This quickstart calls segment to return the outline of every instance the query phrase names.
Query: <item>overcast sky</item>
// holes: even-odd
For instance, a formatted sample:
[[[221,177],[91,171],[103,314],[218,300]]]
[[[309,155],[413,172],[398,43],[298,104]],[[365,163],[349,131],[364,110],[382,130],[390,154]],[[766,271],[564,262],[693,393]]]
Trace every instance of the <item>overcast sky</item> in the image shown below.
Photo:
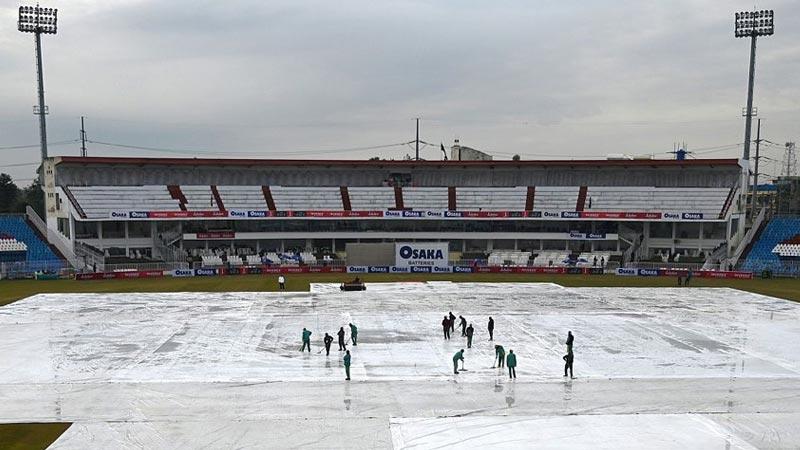
[[[414,117],[421,117],[421,139],[437,145],[423,148],[422,158],[440,160],[439,142],[449,147],[455,139],[506,160],[516,153],[527,159],[596,158],[612,153],[669,155],[675,141],[685,141],[698,157],[740,157],[744,126],[740,109],[745,105],[749,41],[733,37],[733,11],[752,9],[752,1],[729,0],[625,1],[485,1],[463,0],[409,1],[256,1],[42,0],[42,6],[59,8],[58,35],[43,37],[49,140],[55,143],[77,139],[81,115],[85,116],[89,140],[173,150],[158,152],[89,143],[89,156],[209,156],[283,158],[367,158],[374,155],[399,159],[414,149],[404,146],[365,150],[342,150],[406,142],[414,139]],[[33,174],[38,157],[38,122],[31,109],[37,100],[33,36],[16,31],[17,2],[0,0],[0,170],[10,173],[22,184],[28,184]],[[779,145],[800,135],[800,1],[774,0],[758,7],[775,9],[776,35],[759,40],[755,98],[764,137]],[[79,143],[51,145],[50,155],[79,155]],[[767,146],[764,154],[779,161],[784,154],[781,147]],[[777,164],[765,161],[767,173],[777,174]],[[7,149],[19,145],[35,145],[24,149]]]

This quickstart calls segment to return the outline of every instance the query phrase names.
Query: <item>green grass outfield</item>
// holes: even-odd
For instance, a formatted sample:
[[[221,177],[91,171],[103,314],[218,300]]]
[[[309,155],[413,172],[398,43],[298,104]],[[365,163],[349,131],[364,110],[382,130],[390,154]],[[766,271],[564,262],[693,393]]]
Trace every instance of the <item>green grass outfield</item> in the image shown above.
[[[253,275],[241,276],[133,279],[80,281],[70,280],[0,280],[0,306],[39,293],[118,293],[141,292],[216,292],[239,291],[277,291],[277,276]],[[428,281],[483,282],[551,282],[571,287],[673,287],[677,285],[676,277],[628,277],[612,275],[549,275],[515,274],[358,274],[366,282]],[[693,278],[692,287],[729,287],[800,302],[800,279],[713,279]],[[287,279],[287,289],[293,291],[307,291],[310,283],[337,283],[353,278],[353,274],[288,274]]]
[[[72,424],[68,423],[34,423],[32,424],[0,424],[0,449],[7,450],[29,450],[46,449]]]

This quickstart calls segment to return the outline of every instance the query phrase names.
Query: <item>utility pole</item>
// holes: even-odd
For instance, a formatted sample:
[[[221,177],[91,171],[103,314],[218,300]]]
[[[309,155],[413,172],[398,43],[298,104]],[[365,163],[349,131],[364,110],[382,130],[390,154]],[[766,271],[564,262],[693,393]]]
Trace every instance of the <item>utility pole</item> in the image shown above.
[[[753,110],[753,99],[755,64],[756,42],[758,36],[769,36],[774,34],[774,14],[773,10],[759,10],[761,11],[743,12],[739,12],[735,13],[735,37],[751,37],[751,43],[748,84],[747,103],[745,114],[746,120],[745,129],[743,159],[750,160],[750,151],[751,129]]]
[[[419,124],[420,118],[416,118],[416,136],[415,143],[416,157],[416,161],[419,161],[419,142],[420,144],[419,137]]]
[[[19,6],[18,30],[22,32],[34,33],[35,37],[36,62],[37,66],[38,96],[38,106],[34,106],[34,114],[39,115],[42,166],[48,155],[46,129],[46,121],[45,117],[48,111],[44,98],[44,92],[43,69],[41,47],[41,34],[56,34],[57,30],[57,9],[51,8],[42,8],[37,5],[36,7],[24,6]],[[40,184],[44,184],[43,173],[43,167],[40,173]]]
[[[797,166],[795,148],[795,142],[786,142],[785,146],[784,159],[781,171],[785,170],[785,176],[789,177],[795,175]]]
[[[751,206],[751,223],[755,218],[755,214],[757,207],[758,183],[758,179],[759,161],[760,157],[759,152],[761,139],[760,138],[761,119],[757,119],[757,129],[755,162],[753,180],[753,185],[751,197],[752,197]]]
[[[87,156],[86,145],[86,134],[84,124],[84,116],[81,116],[81,129],[80,133],[81,145],[81,157],[85,157]]]

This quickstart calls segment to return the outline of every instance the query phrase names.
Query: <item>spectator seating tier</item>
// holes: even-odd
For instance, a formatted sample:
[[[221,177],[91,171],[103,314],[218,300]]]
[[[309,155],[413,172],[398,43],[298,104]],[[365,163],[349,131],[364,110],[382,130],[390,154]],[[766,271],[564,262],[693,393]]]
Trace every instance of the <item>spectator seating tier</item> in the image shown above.
[[[386,210],[391,209],[396,207],[395,194],[394,188],[390,187],[350,187],[348,190],[352,210],[359,211]]]
[[[57,256],[46,242],[42,240],[36,232],[31,227],[23,216],[2,216],[0,219],[0,233],[4,236],[4,240],[8,242],[10,246],[19,247],[21,243],[26,251],[26,261],[32,270],[41,270],[46,269],[50,270],[59,269],[66,266],[65,262]]]
[[[523,187],[501,188],[461,187],[456,188],[456,205],[458,210],[509,211],[524,211],[527,195],[527,187]]]
[[[448,188],[444,187],[405,187],[402,189],[403,197],[403,206],[407,208],[423,210],[444,210],[448,209]]]
[[[87,219],[107,219],[112,211],[180,211],[179,201],[172,198],[166,186],[162,185],[147,185],[143,186],[69,186],[68,188],[86,215]]]
[[[507,265],[518,266],[527,266],[532,252],[528,252],[511,250],[495,250],[488,256],[488,265],[493,266]]]
[[[754,243],[741,268],[748,271],[759,272],[766,270],[771,270],[778,273],[784,273],[790,275],[798,275],[798,265],[784,265],[778,255],[772,252],[779,244],[792,238],[800,233],[800,217],[778,217],[771,220],[766,226],[762,232],[757,242]]]
[[[791,244],[783,243],[777,245],[771,252],[777,254],[781,257],[800,257],[800,244]]]
[[[223,204],[226,210],[233,210],[237,209],[246,210],[263,210],[267,209],[267,204],[261,186],[216,186]]]
[[[586,210],[597,211],[628,211],[693,212],[715,217],[720,214],[730,191],[730,188],[668,188],[646,187],[589,187],[585,206]]]
[[[564,187],[556,186],[537,186],[535,190],[534,201],[534,210],[546,210],[573,211],[575,210],[580,189],[578,186],[568,186]]]
[[[186,203],[185,205],[188,211],[208,211],[220,209],[214,197],[210,186],[204,185],[194,185],[192,186],[181,186],[181,191],[186,199]]]
[[[293,187],[271,186],[270,190],[277,210],[343,210],[343,204],[340,187]]]
[[[589,186],[584,207],[586,211],[697,212],[713,218],[720,214],[730,192],[729,188],[678,188]],[[70,186],[70,191],[89,219],[106,219],[111,211],[181,211],[179,201],[172,198],[167,186]],[[503,188],[497,187],[461,187],[455,186],[456,209],[467,211],[521,211],[525,209],[528,188],[524,186]],[[271,186],[270,191],[277,210],[327,210],[340,211],[344,208],[340,187],[297,187]],[[574,211],[577,205],[580,186],[535,186],[533,210]],[[268,207],[261,186],[243,186],[227,185],[216,187],[225,210],[240,209],[264,210]],[[394,187],[348,187],[351,209],[356,211],[393,209],[396,205]],[[403,187],[403,207],[421,210],[449,210],[448,187]],[[191,211],[220,209],[210,187],[205,185],[185,185],[180,188],[186,200],[186,208]]]

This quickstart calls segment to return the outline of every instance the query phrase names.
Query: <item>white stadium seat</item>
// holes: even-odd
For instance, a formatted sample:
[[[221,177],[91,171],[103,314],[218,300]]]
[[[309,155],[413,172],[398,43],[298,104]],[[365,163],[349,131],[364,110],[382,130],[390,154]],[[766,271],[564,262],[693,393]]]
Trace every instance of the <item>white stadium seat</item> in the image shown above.
[[[713,216],[719,215],[730,192],[730,188],[667,188],[645,187],[589,187],[585,207],[587,211],[633,211],[686,212],[693,212]],[[591,198],[591,207],[588,205]]]
[[[448,209],[448,187],[405,187],[402,189],[403,195],[403,207],[408,208],[422,210],[444,210]]]
[[[339,187],[293,187],[271,186],[270,190],[277,210],[335,210],[339,211],[343,210],[343,206],[341,194]]]
[[[523,211],[526,205],[527,193],[528,188],[524,186],[520,187],[500,188],[464,187],[456,187],[456,209],[466,211],[475,211],[479,210],[488,211]]]
[[[396,204],[395,197],[394,188],[390,187],[350,187],[348,190],[352,210],[357,211],[384,210],[395,208]]]
[[[162,185],[145,185],[143,186],[69,186],[68,188],[81,208],[89,219],[107,219],[112,211],[180,211],[179,201],[172,198],[166,186]]]

